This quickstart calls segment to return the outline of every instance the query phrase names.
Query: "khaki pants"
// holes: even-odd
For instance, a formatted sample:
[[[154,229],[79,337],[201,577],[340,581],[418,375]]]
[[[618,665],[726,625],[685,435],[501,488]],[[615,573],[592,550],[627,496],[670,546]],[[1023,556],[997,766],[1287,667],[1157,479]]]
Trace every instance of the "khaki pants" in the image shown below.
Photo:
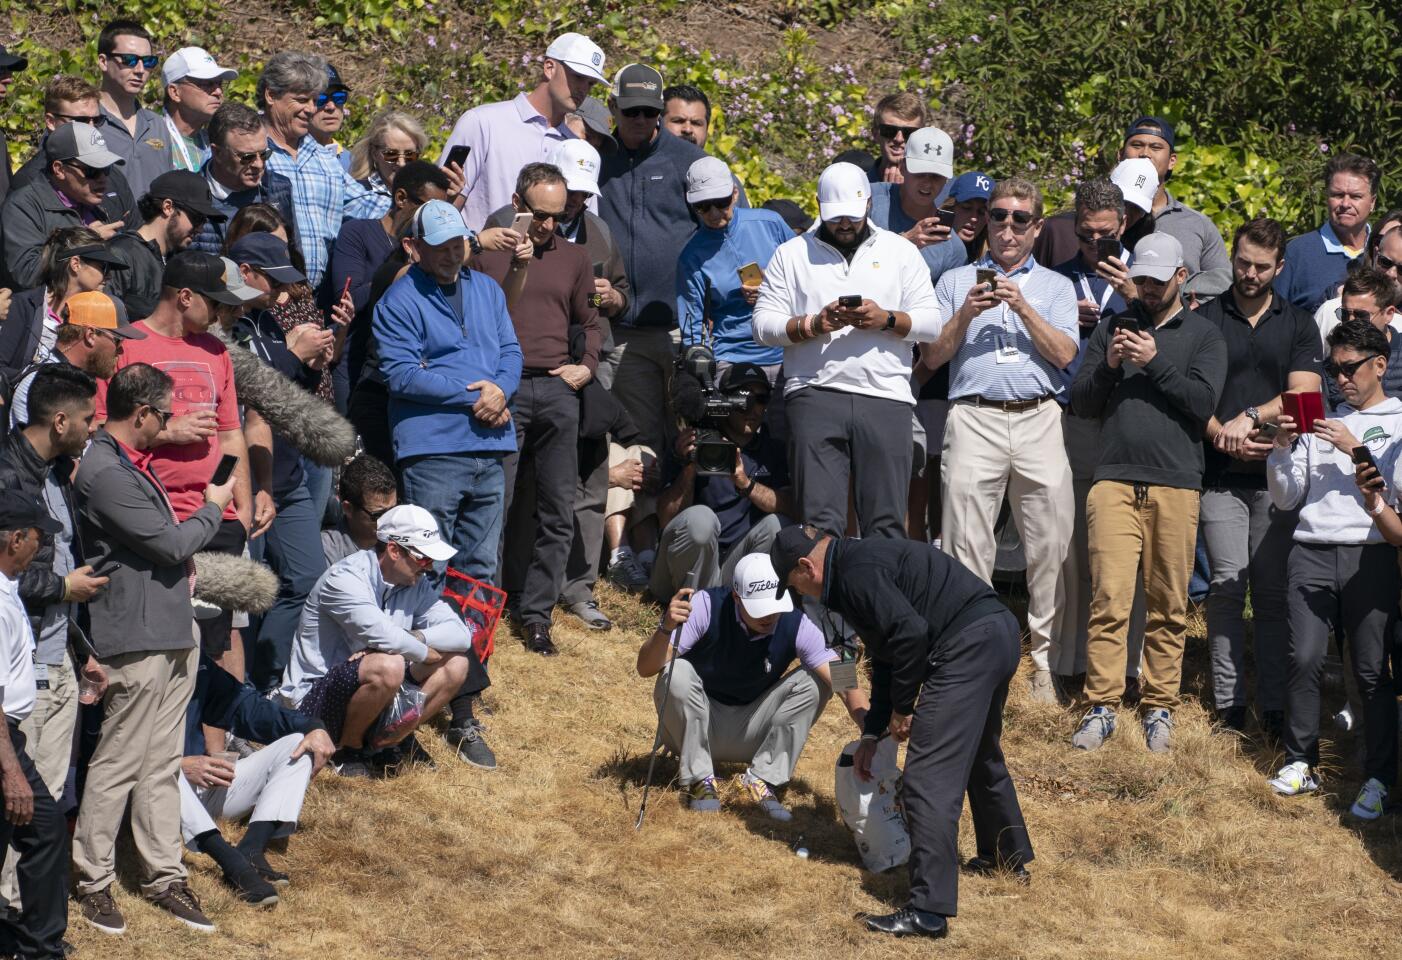
[[[1088,630],[1086,696],[1091,706],[1100,705],[1117,708],[1123,695],[1127,661],[1126,639],[1136,583],[1141,581],[1147,598],[1142,685],[1144,707],[1174,709],[1179,702],[1189,580],[1193,566],[1200,496],[1196,490],[1101,480],[1093,485],[1087,503],[1088,534],[1093,593]]]
[[[198,650],[147,652],[116,656],[102,661],[109,677],[101,736],[91,760],[73,842],[73,866],[79,895],[105,890],[114,880],[115,843],[127,802],[131,800],[131,826],[136,848],[145,870],[141,891],[148,897],[159,894],[172,883],[187,878],[181,859],[180,796],[177,781],[183,750],[186,710],[194,688],[198,661]]]
[[[78,684],[69,655],[65,650],[61,665],[49,665],[47,671],[48,689],[37,690],[34,710],[19,726],[27,741],[26,749],[40,777],[56,801],[61,800],[72,755],[73,740],[78,710]],[[0,877],[0,894],[13,906],[19,906],[19,893],[16,874],[18,855],[13,849],[6,859]]]
[[[1037,670],[1049,669],[1053,642],[1059,633],[1059,619],[1064,606],[1062,571],[1072,537],[1075,516],[1072,476],[1063,439],[1060,404],[1049,401],[1029,410],[1013,413],[954,401],[946,424],[941,465],[943,491],[942,548],[990,584],[997,547],[993,529],[1006,492],[1025,551],[1029,597],[1027,618],[1031,641],[1031,657]]]

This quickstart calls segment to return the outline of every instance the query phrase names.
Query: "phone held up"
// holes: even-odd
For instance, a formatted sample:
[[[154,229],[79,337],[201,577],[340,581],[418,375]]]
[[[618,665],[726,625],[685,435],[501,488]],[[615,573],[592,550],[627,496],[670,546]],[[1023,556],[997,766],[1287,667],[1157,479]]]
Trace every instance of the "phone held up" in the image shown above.
[[[980,268],[976,270],[976,284],[983,285],[987,285],[991,292],[996,282],[996,271],[988,268]]]
[[[1297,429],[1301,435],[1313,432],[1315,422],[1324,418],[1324,408],[1322,394],[1317,391],[1302,392],[1288,391],[1282,394],[1283,412],[1294,421]]]
[[[214,486],[220,486],[227,482],[239,460],[238,456],[231,454],[225,454],[221,459],[210,482]]]
[[[763,271],[759,266],[757,262],[751,262],[739,267],[737,273],[742,285],[749,286],[758,286],[762,284],[764,277]]]
[[[466,145],[455,145],[450,151],[443,166],[447,167],[457,163],[460,169],[470,153],[471,148]]]
[[[1114,237],[1101,237],[1096,240],[1097,258],[1097,263],[1107,261],[1112,258],[1118,258],[1121,250],[1121,245],[1119,239]]]

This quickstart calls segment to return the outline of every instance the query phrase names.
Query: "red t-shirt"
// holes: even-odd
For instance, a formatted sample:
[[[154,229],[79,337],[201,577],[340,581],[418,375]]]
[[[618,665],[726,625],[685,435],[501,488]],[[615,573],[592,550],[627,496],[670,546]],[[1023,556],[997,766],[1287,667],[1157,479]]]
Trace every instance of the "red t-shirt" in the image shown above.
[[[224,344],[210,333],[171,338],[155,332],[143,320],[133,324],[148,335],[143,339],[127,339],[122,342],[123,351],[117,362],[118,369],[136,363],[147,363],[165,372],[175,381],[171,413],[178,417],[204,408],[216,411],[218,432],[241,429],[232,364]],[[192,444],[167,444],[151,449],[151,469],[163,483],[178,519],[184,521],[204,504],[203,492],[222,458],[218,435]],[[106,384],[100,381],[97,402],[98,418],[106,420]],[[224,519],[238,518],[232,501],[224,511]]]

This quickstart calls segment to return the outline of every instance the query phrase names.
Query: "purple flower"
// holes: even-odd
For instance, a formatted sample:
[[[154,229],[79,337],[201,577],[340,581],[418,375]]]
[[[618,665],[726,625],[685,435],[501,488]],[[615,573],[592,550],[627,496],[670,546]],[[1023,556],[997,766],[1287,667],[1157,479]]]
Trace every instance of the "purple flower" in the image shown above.
[[[1318,148],[1320,153],[1329,153],[1329,145],[1323,141],[1319,141]]]
[[[427,43],[429,47],[433,48],[437,48],[437,38],[433,35],[429,35],[427,38]]]

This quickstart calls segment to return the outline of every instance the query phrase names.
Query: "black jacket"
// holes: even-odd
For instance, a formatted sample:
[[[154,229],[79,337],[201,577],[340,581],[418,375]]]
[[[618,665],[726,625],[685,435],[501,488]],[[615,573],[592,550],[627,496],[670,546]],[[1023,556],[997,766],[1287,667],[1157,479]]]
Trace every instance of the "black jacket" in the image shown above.
[[[10,376],[12,386],[18,379],[19,373],[33,363],[39,347],[46,312],[44,304],[45,287],[37,287],[14,294],[7,317],[0,327],[0,371]]]
[[[942,640],[982,618],[1007,611],[992,589],[959,562],[931,545],[902,539],[834,539],[826,556],[823,604],[843,617],[862,639],[873,668],[871,705],[864,724],[864,732],[879,735],[886,730],[892,711],[907,715],[912,714],[920,689],[930,671],[932,659],[939,659]]]
[[[284,334],[278,322],[268,310],[259,310],[238,320],[233,327],[233,340],[307,391],[314,392],[322,373],[305,365],[287,348]],[[273,488],[270,492],[278,502],[298,488],[304,477],[301,452],[281,434],[274,430],[273,469],[272,474]]]
[[[127,265],[127,269],[109,271],[107,283],[107,292],[123,302],[130,322],[146,318],[153,312],[160,297],[165,261],[156,243],[146,240],[133,230],[121,232],[108,243],[108,249],[119,257]]]
[[[201,652],[194,692],[188,705],[184,756],[201,756],[205,754],[205,740],[202,724],[226,730],[251,742],[269,744],[291,733],[306,734],[326,727],[320,719],[284,707],[259,695],[252,685],[239,681]]]
[[[42,501],[44,480],[52,472],[65,500],[74,534],[73,549],[73,567],[82,566],[81,534],[73,501],[71,482],[74,460],[61,456],[51,463],[41,459],[21,430],[13,430],[0,447],[0,489],[14,490],[37,501]],[[64,580],[53,572],[55,543],[52,535],[44,535],[37,553],[19,580],[19,593],[24,602],[36,635],[45,609],[61,600],[64,592]]]
[[[82,215],[78,209],[68,206],[60,199],[47,178],[42,177],[21,187],[13,184],[0,211],[0,227],[3,231],[4,268],[12,289],[27,289],[41,284],[41,249],[52,231],[61,228],[84,226]],[[124,209],[125,200],[117,190],[117,181],[109,177],[109,192],[102,200],[95,215],[105,222],[120,221],[129,222],[134,213]]]

